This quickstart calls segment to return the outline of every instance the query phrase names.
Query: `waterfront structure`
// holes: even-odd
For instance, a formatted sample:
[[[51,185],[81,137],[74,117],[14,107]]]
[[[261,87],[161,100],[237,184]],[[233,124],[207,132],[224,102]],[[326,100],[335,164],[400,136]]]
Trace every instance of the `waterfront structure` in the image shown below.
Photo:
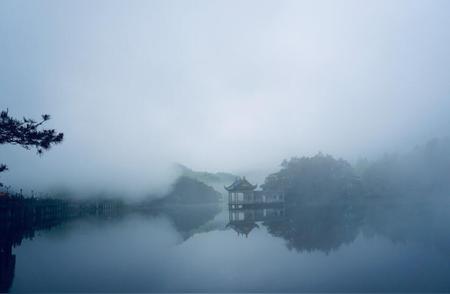
[[[224,187],[228,192],[228,203],[230,207],[237,208],[244,205],[255,203],[258,201],[255,197],[254,191],[257,187],[257,185],[253,185],[248,182],[244,176],[243,178],[237,177],[231,185]]]
[[[238,177],[231,185],[223,187],[228,191],[228,204],[230,209],[242,209],[250,207],[256,207],[273,206],[282,205],[284,202],[284,196],[282,192],[277,193],[275,192],[268,192],[259,190],[255,190],[258,186],[252,184],[244,177]]]

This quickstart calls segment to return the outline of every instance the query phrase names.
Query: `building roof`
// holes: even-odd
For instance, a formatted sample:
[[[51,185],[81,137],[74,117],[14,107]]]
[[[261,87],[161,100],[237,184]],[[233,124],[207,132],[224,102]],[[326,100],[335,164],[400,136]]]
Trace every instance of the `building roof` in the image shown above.
[[[247,191],[256,189],[257,185],[253,185],[248,182],[245,177],[241,178],[239,177],[235,179],[235,180],[231,185],[223,187],[228,191],[230,192],[243,191]]]

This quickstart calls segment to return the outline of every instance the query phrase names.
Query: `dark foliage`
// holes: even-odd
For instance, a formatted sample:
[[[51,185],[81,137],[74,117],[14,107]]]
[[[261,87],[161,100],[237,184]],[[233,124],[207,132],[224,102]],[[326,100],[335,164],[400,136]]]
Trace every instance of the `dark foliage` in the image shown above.
[[[40,129],[41,125],[50,119],[50,115],[46,114],[42,115],[42,119],[38,122],[32,119],[28,118],[17,119],[10,116],[7,109],[6,111],[1,111],[0,116],[0,145],[7,144],[18,145],[26,149],[30,149],[35,148],[38,154],[41,154],[50,148],[53,144],[57,144],[62,142],[64,137],[63,133],[59,133],[52,129]],[[1,163],[0,168],[0,172],[3,172],[7,170],[7,166]]]
[[[282,168],[279,172],[269,175],[262,186],[265,191],[280,191],[284,193],[286,200],[289,204],[309,203],[310,204],[327,204],[350,200],[354,201],[361,195],[361,187],[360,182],[349,163],[341,159],[337,160],[330,156],[319,153],[315,156],[311,157],[293,158],[282,163]]]
[[[346,161],[319,154],[313,157],[294,158],[283,162],[280,171],[267,177],[262,189],[268,191],[272,190],[285,192],[286,211],[284,221],[267,222],[268,231],[273,235],[284,238],[288,247],[300,251],[318,250],[328,252],[354,240],[360,232],[366,235],[381,235],[395,242],[408,242],[413,241],[429,244],[445,253],[449,252],[448,223],[448,196],[450,192],[450,137],[433,140],[404,154],[388,154],[375,161],[360,160],[354,169]]]
[[[287,241],[288,248],[303,251],[319,250],[328,252],[354,240],[359,232],[359,227],[363,219],[364,209],[361,205],[363,198],[363,192],[361,182],[351,165],[347,161],[320,153],[312,157],[293,158],[289,160],[284,160],[281,166],[281,170],[267,177],[262,187],[267,192],[275,191],[282,192],[285,196],[286,215],[284,221],[266,223],[270,233],[283,238]]]
[[[28,118],[24,118],[21,120],[16,119],[9,116],[8,111],[2,111],[0,114],[0,144],[10,144],[19,145],[26,149],[35,148],[39,154],[51,147],[51,144],[56,144],[62,142],[63,138],[63,133],[58,133],[53,129],[49,129],[39,130],[39,128],[42,124],[50,119],[50,115],[46,114],[42,115],[42,120],[38,122]]]

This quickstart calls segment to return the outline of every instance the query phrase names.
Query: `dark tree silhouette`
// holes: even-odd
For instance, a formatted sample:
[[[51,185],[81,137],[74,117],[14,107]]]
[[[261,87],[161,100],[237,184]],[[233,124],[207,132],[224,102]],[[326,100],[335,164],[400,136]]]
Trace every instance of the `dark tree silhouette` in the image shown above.
[[[360,181],[350,164],[346,161],[342,159],[336,159],[329,155],[320,153],[312,157],[293,158],[282,162],[280,171],[266,177],[265,182],[262,186],[263,190],[269,193],[273,192],[283,192],[286,202],[293,205],[314,204],[326,204],[352,202],[355,203],[359,200],[362,191]]]
[[[46,114],[42,115],[42,120],[38,122],[32,119],[28,118],[17,119],[9,116],[8,110],[0,112],[0,145],[7,144],[18,145],[28,150],[35,148],[38,154],[41,154],[52,146],[52,144],[57,144],[63,141],[64,133],[59,133],[52,129],[38,129],[42,124],[50,119],[50,115]],[[8,170],[7,166],[4,164],[0,164],[0,173]]]

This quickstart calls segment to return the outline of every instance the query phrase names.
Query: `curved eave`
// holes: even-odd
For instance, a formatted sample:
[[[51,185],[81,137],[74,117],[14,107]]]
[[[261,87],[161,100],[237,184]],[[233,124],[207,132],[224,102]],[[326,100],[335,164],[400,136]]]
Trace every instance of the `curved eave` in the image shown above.
[[[253,185],[255,186],[243,188],[225,187],[224,185],[225,190],[229,191],[230,192],[248,191],[252,191],[256,189],[257,187],[257,185]]]

